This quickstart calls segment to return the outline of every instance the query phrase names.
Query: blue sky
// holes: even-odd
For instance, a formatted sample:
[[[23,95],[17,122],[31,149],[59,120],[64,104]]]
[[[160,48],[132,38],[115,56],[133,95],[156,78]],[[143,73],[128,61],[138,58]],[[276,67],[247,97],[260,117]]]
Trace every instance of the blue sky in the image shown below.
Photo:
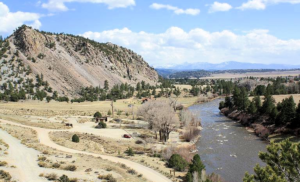
[[[78,34],[102,42],[112,42],[132,49],[143,56],[150,65],[167,67],[174,64],[181,64],[185,62],[206,62],[217,63],[227,61],[254,62],[268,64],[273,63],[300,64],[300,0],[245,0],[241,1],[231,0],[214,1],[184,0],[75,0],[0,0],[0,34],[7,36],[17,27],[24,23],[45,31]]]

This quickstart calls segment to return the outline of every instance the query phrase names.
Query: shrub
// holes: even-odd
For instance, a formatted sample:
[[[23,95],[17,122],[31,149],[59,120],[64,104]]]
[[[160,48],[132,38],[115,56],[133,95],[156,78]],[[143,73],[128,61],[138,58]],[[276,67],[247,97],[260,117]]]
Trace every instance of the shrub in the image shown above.
[[[109,116],[112,114],[110,110],[109,110],[107,114]]]
[[[50,173],[52,174],[48,174],[44,177],[51,181],[57,180],[57,175],[54,173]]]
[[[75,133],[72,137],[72,142],[79,143],[79,138]]]
[[[98,178],[99,179],[105,180],[109,182],[117,182],[117,180],[110,174],[106,174],[108,175],[99,175]]]
[[[45,162],[41,161],[39,162],[38,163],[39,167],[46,167],[47,165]]]
[[[74,165],[69,165],[67,166],[63,169],[70,171],[74,171],[78,168]]]
[[[77,182],[79,180],[76,178],[70,178],[69,181],[72,182]]]
[[[94,118],[101,118],[102,116],[103,115],[99,112],[97,112],[94,114]]]
[[[97,128],[107,128],[107,124],[102,121],[101,122],[100,121],[96,127]]]
[[[59,178],[59,180],[57,181],[62,182],[70,182],[69,178],[67,177],[69,176],[63,175]]]
[[[134,143],[139,144],[143,144],[143,141],[139,140],[138,140]]]
[[[52,164],[52,167],[55,168],[59,168],[60,166],[60,164],[59,163],[56,163]]]
[[[134,175],[138,174],[137,173],[134,169],[130,169],[126,171],[129,172],[127,173]]]
[[[5,161],[0,161],[0,166],[6,166],[7,164],[7,162]]]
[[[200,132],[201,131],[197,128],[191,126],[187,128],[183,135],[183,139],[187,142],[189,142],[196,138],[198,135],[199,137]]]
[[[168,163],[168,167],[174,168],[177,171],[184,171],[188,164],[179,154],[173,154],[169,160]]]
[[[38,161],[45,161],[47,158],[44,156],[40,156],[39,158],[38,156]]]
[[[134,156],[134,152],[132,148],[129,148],[124,152],[127,153],[128,156]]]
[[[11,180],[11,176],[8,172],[1,170],[0,171],[0,179],[2,179],[10,181]]]

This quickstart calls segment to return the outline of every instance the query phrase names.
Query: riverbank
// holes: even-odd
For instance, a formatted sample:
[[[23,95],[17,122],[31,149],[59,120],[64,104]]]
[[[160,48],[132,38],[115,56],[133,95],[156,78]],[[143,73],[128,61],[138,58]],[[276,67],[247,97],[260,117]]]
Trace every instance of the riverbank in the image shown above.
[[[289,128],[286,126],[277,126],[274,124],[270,124],[268,120],[269,120],[269,117],[267,116],[252,115],[235,110],[235,109],[224,108],[219,111],[223,114],[223,115],[230,119],[239,123],[243,126],[246,127],[246,130],[252,133],[253,133],[261,139],[269,142],[273,141],[278,142],[284,139],[292,137],[291,138],[296,142],[300,141],[300,138],[298,137],[300,133],[300,128],[294,128],[296,129]]]

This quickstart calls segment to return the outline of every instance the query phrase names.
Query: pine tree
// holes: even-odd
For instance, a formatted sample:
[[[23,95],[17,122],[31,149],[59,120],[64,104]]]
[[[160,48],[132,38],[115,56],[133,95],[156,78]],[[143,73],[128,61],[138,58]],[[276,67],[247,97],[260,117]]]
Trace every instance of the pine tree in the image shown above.
[[[275,104],[275,102],[274,98],[270,95],[266,95],[268,96],[265,96],[265,99],[262,106],[261,111],[263,114],[270,114],[275,106],[274,102]]]
[[[252,114],[252,115],[257,113],[257,109],[256,105],[254,101],[252,101],[249,106],[247,110],[248,112],[248,113]]]
[[[295,117],[293,121],[293,125],[296,127],[299,127],[300,125],[300,104],[299,102],[296,112]]]
[[[267,148],[267,152],[263,152],[259,153],[259,158],[268,165],[265,167],[260,167],[258,164],[254,169],[256,175],[250,175],[246,173],[243,181],[246,182],[294,182],[299,181],[300,177],[300,172],[299,168],[300,164],[300,143],[293,143],[288,140],[284,140],[283,142],[277,143],[272,142]]]
[[[296,113],[296,105],[292,96],[290,96],[290,97],[283,100],[281,104],[281,110],[276,120],[276,125],[278,125],[285,124],[294,120]]]
[[[253,102],[254,102],[258,112],[259,111],[261,110],[261,100],[260,96],[256,96],[253,98]]]
[[[107,90],[109,89],[109,85],[108,80],[105,80],[104,83],[104,89]]]
[[[202,169],[203,170],[205,169],[205,165],[203,164],[199,155],[198,154],[194,155],[194,156],[192,160],[192,162],[189,166],[189,171],[187,171],[191,174],[194,174],[192,173],[197,172],[199,177],[201,177],[202,173]]]

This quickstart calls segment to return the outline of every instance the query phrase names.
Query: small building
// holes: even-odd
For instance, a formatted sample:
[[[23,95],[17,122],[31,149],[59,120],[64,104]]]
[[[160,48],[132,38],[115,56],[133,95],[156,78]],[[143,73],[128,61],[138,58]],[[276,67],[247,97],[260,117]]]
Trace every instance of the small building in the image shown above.
[[[103,122],[107,122],[108,121],[108,117],[102,117],[100,118],[96,118],[96,122],[100,122],[98,121]]]

